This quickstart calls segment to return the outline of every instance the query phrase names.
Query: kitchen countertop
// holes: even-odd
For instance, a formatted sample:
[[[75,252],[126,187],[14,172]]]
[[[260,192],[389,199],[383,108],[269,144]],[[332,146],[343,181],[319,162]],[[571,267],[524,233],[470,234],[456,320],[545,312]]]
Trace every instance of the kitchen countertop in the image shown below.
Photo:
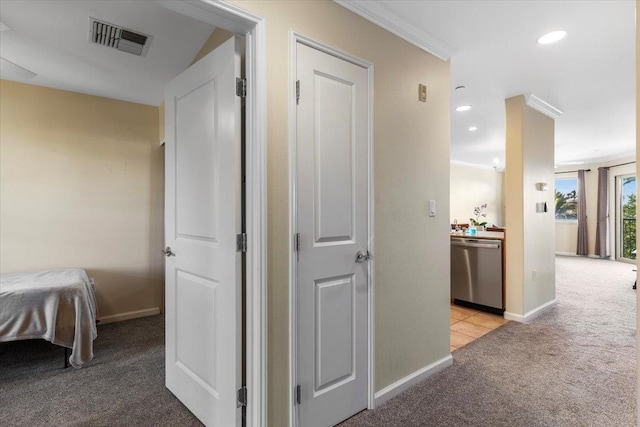
[[[451,232],[450,235],[451,237],[464,238],[488,239],[500,240],[504,240],[504,232],[484,231],[478,231],[476,235],[472,236],[467,233],[457,232]]]

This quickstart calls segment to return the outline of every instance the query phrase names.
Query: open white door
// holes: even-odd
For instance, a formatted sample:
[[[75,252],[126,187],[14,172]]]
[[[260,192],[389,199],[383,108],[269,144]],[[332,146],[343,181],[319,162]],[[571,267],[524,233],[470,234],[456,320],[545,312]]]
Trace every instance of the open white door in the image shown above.
[[[241,385],[241,256],[236,250],[236,235],[241,232],[241,100],[236,95],[236,78],[240,76],[240,42],[234,37],[203,58],[168,84],[165,93],[166,146],[165,171],[165,229],[167,250],[166,275],[166,386],[207,426],[240,426],[241,412],[236,406],[237,391]]]

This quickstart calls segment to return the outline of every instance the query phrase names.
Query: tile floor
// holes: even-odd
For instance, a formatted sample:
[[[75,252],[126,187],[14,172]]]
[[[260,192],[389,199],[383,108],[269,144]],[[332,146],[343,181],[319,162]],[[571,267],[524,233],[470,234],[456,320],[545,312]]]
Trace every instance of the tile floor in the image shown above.
[[[450,316],[450,335],[451,339],[450,348],[451,352],[498,328],[508,322],[501,316],[483,312],[474,309],[458,306],[452,304]]]

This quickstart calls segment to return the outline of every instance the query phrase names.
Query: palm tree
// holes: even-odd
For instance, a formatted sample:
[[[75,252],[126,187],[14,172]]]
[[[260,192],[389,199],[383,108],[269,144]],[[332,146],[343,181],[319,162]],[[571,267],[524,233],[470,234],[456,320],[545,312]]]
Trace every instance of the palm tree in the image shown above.
[[[555,196],[555,211],[556,219],[577,219],[577,197],[576,190],[573,190],[566,194],[556,191]]]

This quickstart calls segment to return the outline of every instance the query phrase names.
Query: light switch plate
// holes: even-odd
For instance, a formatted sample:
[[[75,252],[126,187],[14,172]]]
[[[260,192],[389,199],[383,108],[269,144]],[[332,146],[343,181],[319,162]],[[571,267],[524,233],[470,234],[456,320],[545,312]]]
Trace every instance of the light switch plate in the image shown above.
[[[427,86],[423,84],[419,84],[419,100],[422,102],[426,102],[427,100]]]
[[[436,215],[436,204],[435,200],[429,200],[429,217],[435,217]]]

